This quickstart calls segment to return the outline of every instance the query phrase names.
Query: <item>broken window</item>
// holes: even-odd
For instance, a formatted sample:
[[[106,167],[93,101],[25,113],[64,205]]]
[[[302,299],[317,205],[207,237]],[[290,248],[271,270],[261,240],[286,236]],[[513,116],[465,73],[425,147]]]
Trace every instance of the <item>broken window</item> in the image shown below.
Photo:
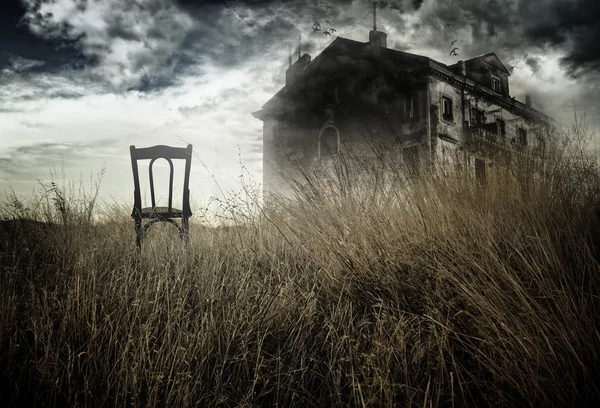
[[[442,117],[444,120],[451,121],[453,120],[452,99],[444,96],[442,98]]]
[[[501,93],[501,83],[499,78],[494,76],[492,76],[492,90],[496,92]]]

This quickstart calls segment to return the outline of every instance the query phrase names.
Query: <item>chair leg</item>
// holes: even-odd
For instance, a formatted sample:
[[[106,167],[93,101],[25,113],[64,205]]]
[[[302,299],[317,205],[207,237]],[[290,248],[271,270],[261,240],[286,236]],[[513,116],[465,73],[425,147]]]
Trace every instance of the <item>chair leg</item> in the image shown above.
[[[141,248],[141,242],[143,230],[142,229],[142,220],[140,216],[140,218],[136,217],[135,220],[136,243],[137,248],[140,250]]]
[[[185,240],[187,244],[189,233],[189,227],[188,218],[184,216],[182,219],[181,236],[181,238]]]

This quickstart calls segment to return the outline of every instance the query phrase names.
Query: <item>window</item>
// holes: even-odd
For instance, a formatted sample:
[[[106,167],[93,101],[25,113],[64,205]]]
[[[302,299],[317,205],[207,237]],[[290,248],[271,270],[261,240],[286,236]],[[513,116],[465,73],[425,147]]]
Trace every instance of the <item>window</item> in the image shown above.
[[[444,120],[451,121],[453,120],[452,105],[452,99],[444,96],[442,98],[442,117]]]
[[[499,78],[494,76],[492,76],[492,90],[496,92],[501,93],[501,83]]]
[[[473,108],[472,111],[472,118],[473,126],[479,126],[481,125],[485,122],[484,115],[483,111],[478,109]]]
[[[409,95],[404,98],[404,117],[408,119],[415,119],[416,117],[416,96],[414,95]]]
[[[527,146],[527,131],[523,128],[518,128],[517,132],[518,142],[523,146]]]
[[[505,137],[506,133],[506,129],[505,122],[501,119],[496,119],[497,131],[498,135]]]

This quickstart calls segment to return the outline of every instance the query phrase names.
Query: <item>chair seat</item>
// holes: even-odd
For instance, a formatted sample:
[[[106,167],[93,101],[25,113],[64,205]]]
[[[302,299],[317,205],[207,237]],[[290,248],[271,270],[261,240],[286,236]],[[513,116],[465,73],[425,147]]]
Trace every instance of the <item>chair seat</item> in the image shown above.
[[[168,207],[160,207],[147,207],[142,209],[142,218],[183,218],[183,212],[176,208],[171,208],[170,213]]]

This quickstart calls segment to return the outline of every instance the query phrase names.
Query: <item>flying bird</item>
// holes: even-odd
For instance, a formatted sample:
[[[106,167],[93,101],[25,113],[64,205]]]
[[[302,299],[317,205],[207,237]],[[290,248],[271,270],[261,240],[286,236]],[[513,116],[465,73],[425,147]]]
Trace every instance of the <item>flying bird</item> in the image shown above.
[[[325,20],[325,24],[330,25],[331,24],[329,20]]]
[[[314,26],[310,27],[313,29],[313,33],[317,33],[315,32],[320,31],[320,29]]]
[[[457,52],[456,51],[460,48],[456,47],[452,49],[449,54],[451,56],[458,56]]]
[[[454,25],[455,24],[447,23],[444,25],[444,29],[451,27],[454,27]]]
[[[459,40],[453,40],[450,44],[451,47],[455,46],[453,45]]]
[[[324,30],[323,35],[327,35],[331,36],[331,33],[329,31],[325,31]]]
[[[333,32],[337,32],[337,30],[333,28],[332,28],[328,31],[331,31],[333,34]]]
[[[515,68],[520,69],[522,68],[522,62],[521,60],[517,60],[515,63],[510,65],[510,67],[512,72]]]

